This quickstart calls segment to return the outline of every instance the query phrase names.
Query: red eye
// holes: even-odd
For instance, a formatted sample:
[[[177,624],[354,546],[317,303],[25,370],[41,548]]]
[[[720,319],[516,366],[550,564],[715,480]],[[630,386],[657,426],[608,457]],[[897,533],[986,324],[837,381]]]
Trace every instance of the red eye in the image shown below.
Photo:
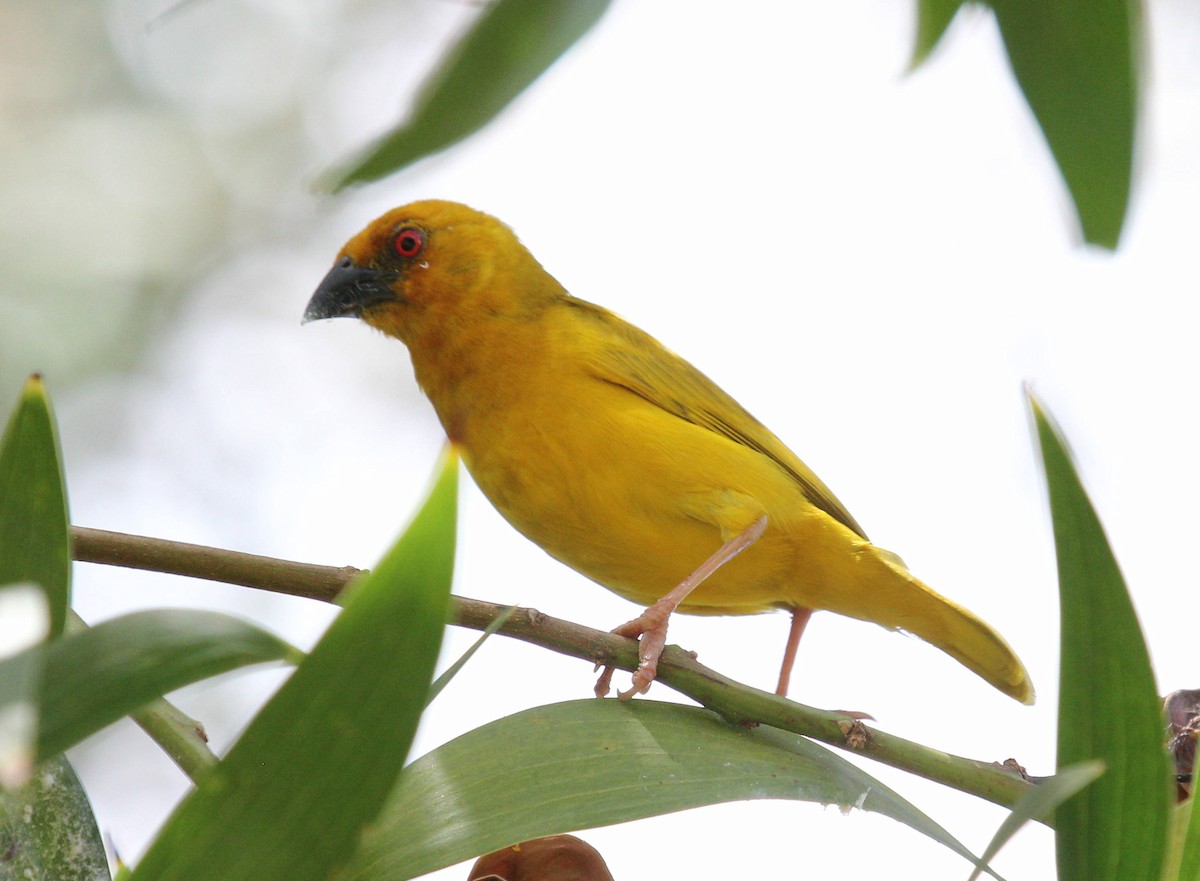
[[[393,244],[396,253],[405,258],[412,258],[418,255],[423,248],[425,241],[424,233],[419,229],[412,227],[404,227],[396,234]]]

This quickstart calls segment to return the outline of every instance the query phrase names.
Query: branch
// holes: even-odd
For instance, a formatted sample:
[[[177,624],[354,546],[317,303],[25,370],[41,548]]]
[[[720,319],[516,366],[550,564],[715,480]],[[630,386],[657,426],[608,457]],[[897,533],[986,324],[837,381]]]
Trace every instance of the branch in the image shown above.
[[[732,722],[765,724],[849,750],[1011,809],[1032,784],[1013,771],[996,764],[954,756],[862,725],[841,713],[816,709],[736,682],[698,663],[689,653],[676,646],[667,647],[660,662],[657,681],[689,697]],[[72,526],[73,556],[78,561],[122,566],[223,582],[330,602],[362,569],[320,566],[171,541]],[[533,609],[518,609],[497,632],[576,658],[634,671],[638,664],[637,643],[633,640],[547,616]],[[476,630],[483,630],[508,607],[454,596],[450,623]]]

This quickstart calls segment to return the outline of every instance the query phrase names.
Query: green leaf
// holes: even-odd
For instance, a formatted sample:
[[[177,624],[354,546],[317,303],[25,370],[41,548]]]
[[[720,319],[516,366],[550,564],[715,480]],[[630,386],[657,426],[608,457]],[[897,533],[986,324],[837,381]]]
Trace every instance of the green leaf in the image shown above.
[[[485,641],[502,627],[515,611],[518,606],[512,605],[504,609],[484,630],[478,639],[448,668],[431,684],[427,700],[427,705],[433,701],[482,646]]]
[[[63,631],[69,599],[70,556],[68,535],[69,525],[59,443],[54,418],[40,378],[35,375],[28,380],[0,441],[0,585],[18,582],[32,582],[41,586],[48,598],[50,613],[50,634],[55,637]]]
[[[909,69],[913,70],[925,62],[944,35],[954,17],[966,0],[917,0],[917,24],[914,47]]]
[[[40,648],[44,660],[38,754],[43,760],[72,746],[93,733],[176,688],[246,665],[296,657],[297,652],[287,643],[249,623],[222,613],[199,610],[153,610],[132,613],[66,636]]]
[[[1016,79],[1040,125],[1074,201],[1085,240],[1112,249],[1118,244],[1130,196],[1139,95],[1142,9],[1139,0],[991,0]]]
[[[530,709],[477,728],[427,754],[406,768],[375,828],[343,876],[342,881],[402,881],[523,840],[648,817],[721,802],[763,798],[791,799],[860,808],[889,815],[975,861],[961,844],[893,791],[829,750],[802,737],[764,726],[748,729],[730,725],[708,710],[658,702],[584,699]]]
[[[87,797],[68,761],[61,756],[39,766],[37,774],[20,790],[8,793],[0,792],[0,879],[53,879],[59,881],[105,881],[110,878],[104,845]]]
[[[610,0],[494,0],[421,88],[409,119],[368,150],[368,155],[346,170],[335,172],[340,179],[335,190],[354,183],[378,179],[461,140],[487,124],[591,28],[609,6]]]
[[[1167,881],[1189,881],[1200,877],[1200,820],[1195,817],[1193,801],[1190,798],[1175,805],[1171,811],[1170,845],[1163,878]],[[1198,829],[1193,829],[1193,822],[1197,824]]]
[[[1147,650],[1127,589],[1100,523],[1075,470],[1063,437],[1035,397],[1029,392],[1048,490],[1057,554],[1061,609],[1061,656],[1057,762],[1060,769],[1090,760],[1101,760],[1108,770],[1102,778],[1063,804],[1055,815],[1059,880],[1122,881],[1138,878],[1159,879],[1163,865],[1174,774],[1164,746],[1163,721]]]
[[[1021,798],[1001,825],[980,858],[984,863],[990,862],[1003,846],[1027,821],[1049,819],[1058,806],[1100,776],[1105,770],[1101,761],[1083,763],[1059,770],[1053,777],[1040,781]],[[981,871],[978,867],[970,877],[969,881],[976,881]]]
[[[396,545],[370,573],[349,587],[344,609],[319,643],[252,723],[224,760],[205,777],[169,821],[133,874],[136,881],[261,881],[267,879],[326,881],[350,856],[367,826],[374,821],[401,769],[425,702],[447,616],[453,559],[457,459],[447,455],[428,501]]]

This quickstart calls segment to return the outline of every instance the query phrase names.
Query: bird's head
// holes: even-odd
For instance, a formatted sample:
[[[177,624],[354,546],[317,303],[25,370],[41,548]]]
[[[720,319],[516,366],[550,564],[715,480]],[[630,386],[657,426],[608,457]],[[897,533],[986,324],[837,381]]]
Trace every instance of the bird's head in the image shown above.
[[[348,242],[313,295],[304,313],[304,322],[337,317],[357,317],[372,326],[407,343],[435,330],[438,335],[455,326],[470,323],[479,317],[516,314],[561,291],[506,225],[490,216],[454,202],[430,200],[399,207],[377,218]]]

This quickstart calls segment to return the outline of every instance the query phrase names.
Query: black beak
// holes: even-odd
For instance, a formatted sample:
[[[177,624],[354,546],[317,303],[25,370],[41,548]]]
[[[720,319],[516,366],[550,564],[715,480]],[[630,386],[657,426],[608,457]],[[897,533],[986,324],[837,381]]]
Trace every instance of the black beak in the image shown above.
[[[302,323],[318,320],[341,317],[360,317],[365,308],[382,302],[395,301],[398,297],[388,284],[396,279],[395,275],[357,266],[348,256],[340,259],[328,273],[315,291],[306,308]]]

